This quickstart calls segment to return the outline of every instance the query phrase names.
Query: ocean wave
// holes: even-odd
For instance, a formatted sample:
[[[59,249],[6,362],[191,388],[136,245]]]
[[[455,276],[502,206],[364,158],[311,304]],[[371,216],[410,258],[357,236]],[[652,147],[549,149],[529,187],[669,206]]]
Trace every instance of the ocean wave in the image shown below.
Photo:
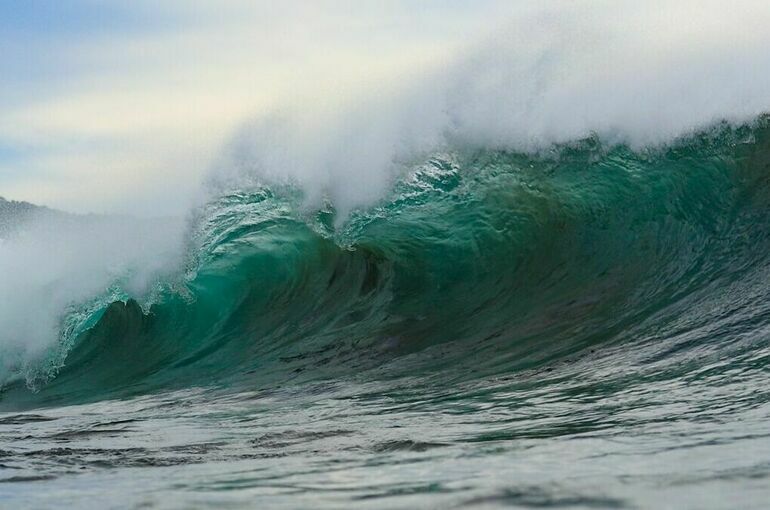
[[[684,354],[694,371],[709,359],[753,344],[767,326],[768,222],[770,138],[765,117],[748,126],[705,131],[664,149],[639,151],[591,137],[538,155],[489,149],[445,151],[411,167],[386,197],[370,207],[355,209],[341,222],[331,201],[319,209],[308,208],[303,187],[260,185],[219,196],[199,209],[189,224],[186,261],[173,285],[167,282],[143,308],[126,293],[123,300],[89,310],[63,358],[32,395],[21,382],[6,384],[3,402],[82,400],[195,385],[265,385],[361,374],[385,378],[450,370],[461,380],[528,373],[622,346],[625,359],[660,360],[678,369]]]

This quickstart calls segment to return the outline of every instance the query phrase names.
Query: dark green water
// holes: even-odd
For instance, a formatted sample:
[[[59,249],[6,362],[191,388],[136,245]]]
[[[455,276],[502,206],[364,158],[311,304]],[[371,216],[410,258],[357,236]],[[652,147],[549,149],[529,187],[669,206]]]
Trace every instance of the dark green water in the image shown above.
[[[4,386],[0,401],[0,507],[184,508],[207,507],[350,507],[765,508],[770,492],[770,129],[763,118],[751,127],[714,129],[663,148],[641,152],[591,139],[535,156],[466,148],[439,154],[419,164],[378,205],[338,219],[331,204],[320,212],[303,206],[301,191],[290,187],[237,190],[212,200],[191,219],[185,270],[163,281],[151,304],[130,300],[83,310],[62,339],[69,347],[63,362]]]

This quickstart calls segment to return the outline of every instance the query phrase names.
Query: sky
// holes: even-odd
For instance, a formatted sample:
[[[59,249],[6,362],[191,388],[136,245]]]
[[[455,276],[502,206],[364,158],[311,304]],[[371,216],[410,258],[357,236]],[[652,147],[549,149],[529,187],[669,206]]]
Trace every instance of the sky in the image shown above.
[[[130,2],[102,0],[0,0],[0,197],[29,201],[74,212],[123,213],[146,215],[182,213],[223,145],[240,124],[286,104],[374,87],[384,79],[407,79],[410,72],[449,57],[457,47],[495,23],[508,3],[490,0],[292,1],[287,2],[236,0],[134,0]]]
[[[218,173],[235,141],[243,140],[250,158],[274,173],[304,179],[316,190],[338,187],[337,199],[347,198],[350,207],[373,200],[387,183],[387,175],[375,168],[395,159],[388,146],[425,139],[428,146],[451,127],[472,143],[518,150],[532,142],[559,143],[596,133],[641,146],[676,137],[724,119],[742,122],[770,109],[770,4],[765,0],[736,0],[728,5],[721,0],[542,0],[183,0],[0,0],[0,196],[75,212],[117,213],[143,216],[184,215],[201,189],[201,180]],[[416,84],[399,104],[387,102],[393,87],[407,89]],[[284,118],[284,133],[262,120]]]

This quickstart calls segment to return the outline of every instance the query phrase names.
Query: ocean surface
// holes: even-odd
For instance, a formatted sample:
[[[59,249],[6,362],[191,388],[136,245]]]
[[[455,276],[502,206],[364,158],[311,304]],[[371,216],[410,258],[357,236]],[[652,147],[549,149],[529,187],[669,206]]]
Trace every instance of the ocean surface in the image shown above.
[[[770,497],[770,120],[762,117],[741,125],[718,124],[647,150],[593,136],[532,153],[460,144],[409,162],[380,199],[368,206],[337,210],[332,200],[311,208],[301,186],[260,184],[229,189],[212,197],[187,217],[177,264],[154,268],[141,294],[122,270],[143,259],[109,255],[121,269],[107,287],[98,283],[72,293],[72,282],[94,272],[93,264],[56,278],[19,280],[0,294],[0,335],[7,338],[0,353],[0,508],[743,508],[767,508]],[[7,261],[35,244],[21,232],[0,245],[0,262]],[[78,252],[47,250],[47,257],[77,259]],[[112,227],[117,237],[135,239],[126,227]],[[18,340],[43,338],[54,327],[54,342]],[[120,253],[148,248],[131,241]],[[24,291],[36,284],[42,291],[31,297]]]

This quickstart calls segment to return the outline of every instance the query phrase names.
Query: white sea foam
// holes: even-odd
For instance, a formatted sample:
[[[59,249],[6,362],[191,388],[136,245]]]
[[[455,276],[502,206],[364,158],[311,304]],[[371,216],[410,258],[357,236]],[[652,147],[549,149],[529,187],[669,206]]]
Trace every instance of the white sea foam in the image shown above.
[[[120,281],[123,293],[140,298],[151,291],[159,275],[168,270],[178,261],[181,229],[177,221],[161,220],[156,221],[114,217],[58,217],[47,214],[27,223],[22,231],[0,244],[0,384],[11,378],[30,375],[29,371],[48,354],[48,350],[57,342],[66,312],[101,297],[110,298],[110,287]]]

